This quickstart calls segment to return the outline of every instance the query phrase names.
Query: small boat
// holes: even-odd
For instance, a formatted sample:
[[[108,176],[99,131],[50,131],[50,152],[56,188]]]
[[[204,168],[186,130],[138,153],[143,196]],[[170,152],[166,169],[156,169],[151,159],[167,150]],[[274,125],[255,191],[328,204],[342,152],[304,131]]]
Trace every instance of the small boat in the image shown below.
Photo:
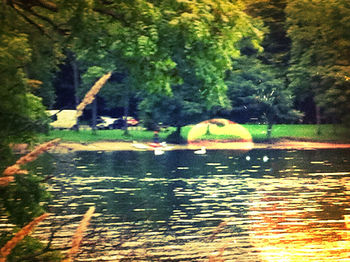
[[[156,155],[160,155],[164,153],[164,149],[165,150],[169,150],[173,149],[173,146],[169,146],[165,143],[167,142],[157,143],[149,143],[145,144],[141,143],[137,143],[135,140],[132,145],[134,147],[138,149],[145,150],[152,150],[157,151]],[[163,153],[160,152],[162,152],[163,150]]]
[[[148,143],[148,147],[149,146],[153,148],[162,148],[160,147],[164,148],[168,146],[167,145],[166,142],[157,143],[153,142],[154,143]]]
[[[152,148],[157,148],[161,147],[161,144],[159,143],[148,143],[147,145]]]
[[[194,151],[195,154],[206,154],[206,148],[205,147],[201,147],[201,149],[199,150]]]

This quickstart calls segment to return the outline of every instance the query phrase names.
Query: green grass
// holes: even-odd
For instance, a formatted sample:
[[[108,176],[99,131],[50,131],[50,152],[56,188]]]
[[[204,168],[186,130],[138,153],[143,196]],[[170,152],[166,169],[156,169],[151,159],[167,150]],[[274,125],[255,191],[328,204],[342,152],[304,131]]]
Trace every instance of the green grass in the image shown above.
[[[273,126],[271,140],[285,139],[305,140],[318,141],[343,142],[350,142],[350,129],[340,125],[334,125],[328,124],[320,125],[292,124],[280,124]],[[255,142],[266,141],[267,125],[244,125],[251,134]]]
[[[302,140],[321,141],[344,142],[350,142],[350,130],[340,125],[320,125],[319,127],[316,125],[286,125],[282,124],[273,126],[271,140],[288,139]],[[90,130],[73,131],[69,130],[51,130],[48,135],[39,135],[39,142],[41,142],[56,138],[60,138],[64,141],[87,143],[99,141],[130,141],[147,142],[153,140],[153,131],[130,130],[128,136],[125,135],[123,130],[98,130],[94,132]],[[266,141],[266,137],[267,125],[262,125],[249,124],[243,125],[251,134],[255,142],[262,142]],[[174,128],[169,128],[166,132],[164,131],[159,133],[160,140],[165,141],[166,137],[176,130]],[[192,126],[187,126],[182,129],[182,137],[186,139],[188,133]],[[211,135],[211,139],[228,139],[225,137]],[[320,134],[318,134],[318,128],[320,128]]]
[[[82,130],[78,131],[68,130],[51,130],[48,135],[41,135],[37,138],[40,142],[50,140],[56,138],[61,138],[62,141],[69,142],[84,142],[109,141],[139,141],[143,142],[148,141],[152,141],[154,136],[153,131],[131,130],[129,131],[129,135],[125,135],[125,132],[122,130],[97,130],[94,132],[91,130]],[[167,132],[163,132],[159,133],[159,137],[161,140],[165,140],[167,136],[171,133],[171,130]]]

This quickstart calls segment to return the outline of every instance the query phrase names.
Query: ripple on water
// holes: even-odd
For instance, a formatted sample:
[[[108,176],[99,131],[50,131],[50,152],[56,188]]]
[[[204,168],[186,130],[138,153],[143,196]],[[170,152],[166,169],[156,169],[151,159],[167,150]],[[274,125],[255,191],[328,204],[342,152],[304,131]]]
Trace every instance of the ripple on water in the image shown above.
[[[342,163],[333,151],[254,151],[249,152],[250,160],[246,161],[245,156],[233,157],[225,151],[207,152],[206,157],[191,161],[192,152],[181,151],[167,152],[162,159],[155,160],[151,152],[121,152],[117,154],[98,154],[99,163],[90,164],[96,156],[85,153],[74,160],[74,164],[57,163],[58,173],[67,168],[67,172],[56,175],[50,188],[54,197],[50,207],[58,212],[60,220],[74,219],[78,221],[88,206],[96,205],[97,209],[88,233],[92,233],[92,228],[97,231],[95,252],[82,257],[82,261],[90,256],[108,261],[127,259],[138,261],[156,260],[165,261],[207,261],[210,257],[223,251],[222,258],[227,261],[253,262],[268,261],[346,261],[350,256],[350,232],[346,225],[346,215],[350,215],[350,161],[342,151]],[[63,228],[64,232],[60,236],[60,244],[70,242],[76,223]],[[44,232],[45,226],[39,227],[38,232]],[[264,156],[268,156],[268,160],[264,162]],[[44,167],[40,172],[46,172]]]

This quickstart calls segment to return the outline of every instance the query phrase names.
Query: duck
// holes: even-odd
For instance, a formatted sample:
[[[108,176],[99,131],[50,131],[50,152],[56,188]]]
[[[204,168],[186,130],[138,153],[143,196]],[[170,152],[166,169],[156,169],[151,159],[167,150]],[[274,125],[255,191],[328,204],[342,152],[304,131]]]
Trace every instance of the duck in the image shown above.
[[[194,151],[195,154],[206,154],[206,148],[205,147],[201,147],[201,149],[199,150]]]
[[[155,148],[154,150],[154,154],[157,155],[162,155],[166,152],[163,150],[162,149],[162,148]]]

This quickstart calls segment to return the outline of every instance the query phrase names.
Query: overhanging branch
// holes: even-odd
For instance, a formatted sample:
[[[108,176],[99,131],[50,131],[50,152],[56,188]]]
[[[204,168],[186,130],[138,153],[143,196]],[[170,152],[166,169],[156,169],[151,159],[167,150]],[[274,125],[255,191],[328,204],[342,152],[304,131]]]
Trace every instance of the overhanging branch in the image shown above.
[[[51,36],[47,34],[43,28],[39,25],[36,23],[31,19],[21,12],[16,6],[17,5],[13,5],[13,8],[18,14],[19,15],[27,22],[32,25],[36,28],[44,35],[51,39]]]
[[[66,35],[68,33],[67,30],[65,30],[61,28],[50,19],[47,17],[39,14],[33,10],[31,9],[27,10],[24,11],[26,11],[32,15],[46,22],[50,25],[51,25],[53,29],[61,34]]]
[[[52,2],[48,1],[40,0],[35,0],[37,1],[33,1],[33,4],[37,3],[37,6],[39,6],[43,8],[47,9],[53,12],[57,12],[58,10],[58,8],[56,4]]]

